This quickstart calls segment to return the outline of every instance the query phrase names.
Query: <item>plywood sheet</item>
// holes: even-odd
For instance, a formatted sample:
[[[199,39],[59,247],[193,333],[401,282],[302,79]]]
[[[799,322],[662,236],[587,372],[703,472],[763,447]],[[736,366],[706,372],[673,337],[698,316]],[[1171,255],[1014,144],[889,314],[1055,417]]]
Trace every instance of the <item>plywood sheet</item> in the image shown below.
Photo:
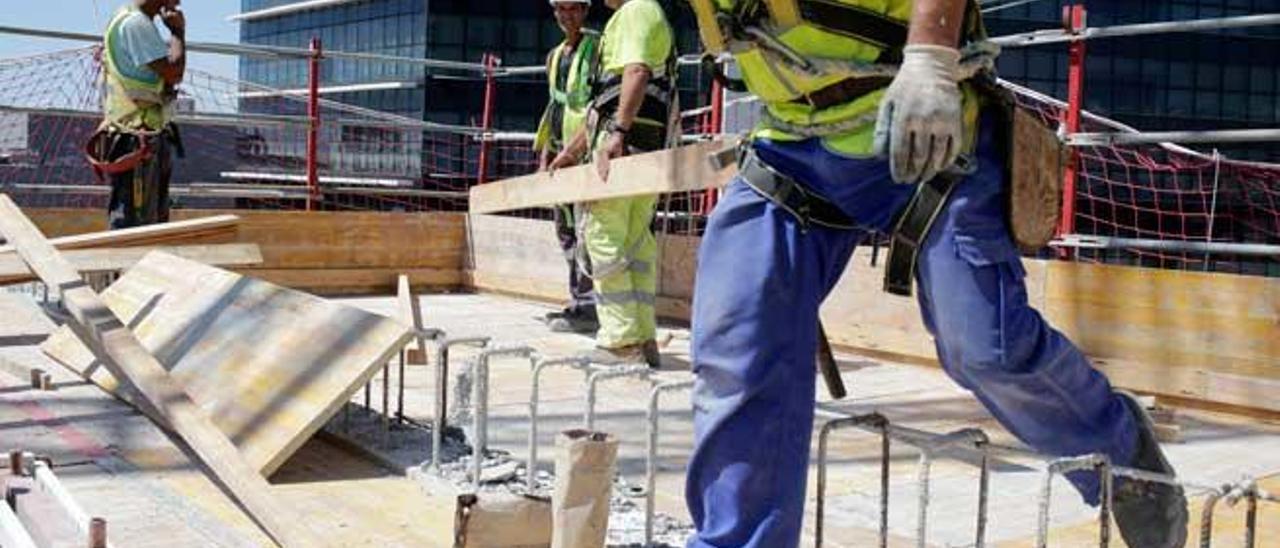
[[[407,329],[393,320],[237,274],[158,252],[147,256],[101,295],[109,307],[125,323],[236,446],[247,461],[266,476],[275,470],[338,410],[340,406],[411,338]],[[58,331],[43,347],[46,353],[73,370],[90,376],[94,382],[130,401],[133,397],[96,363],[87,349],[67,330]]]

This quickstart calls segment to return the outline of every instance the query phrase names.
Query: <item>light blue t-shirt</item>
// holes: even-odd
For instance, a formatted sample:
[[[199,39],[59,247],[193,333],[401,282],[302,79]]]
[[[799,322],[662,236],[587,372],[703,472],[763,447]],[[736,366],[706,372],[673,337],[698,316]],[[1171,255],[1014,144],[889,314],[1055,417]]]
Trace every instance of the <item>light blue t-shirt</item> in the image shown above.
[[[115,29],[113,40],[115,48],[113,60],[118,70],[126,77],[147,82],[156,82],[160,76],[147,65],[152,62],[168,56],[168,45],[151,19],[136,9],[127,6],[123,9],[131,11]]]

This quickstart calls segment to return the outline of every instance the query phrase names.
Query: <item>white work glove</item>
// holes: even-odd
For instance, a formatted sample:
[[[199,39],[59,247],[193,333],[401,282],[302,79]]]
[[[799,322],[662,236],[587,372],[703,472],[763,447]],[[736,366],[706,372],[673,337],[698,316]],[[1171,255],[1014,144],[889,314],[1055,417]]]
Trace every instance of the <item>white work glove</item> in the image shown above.
[[[880,157],[888,155],[893,179],[899,183],[915,183],[929,180],[952,165],[958,156],[963,140],[962,97],[957,81],[960,52],[954,48],[932,45],[909,45],[904,48],[904,57],[898,73],[886,91],[881,103],[874,135],[873,152]]]

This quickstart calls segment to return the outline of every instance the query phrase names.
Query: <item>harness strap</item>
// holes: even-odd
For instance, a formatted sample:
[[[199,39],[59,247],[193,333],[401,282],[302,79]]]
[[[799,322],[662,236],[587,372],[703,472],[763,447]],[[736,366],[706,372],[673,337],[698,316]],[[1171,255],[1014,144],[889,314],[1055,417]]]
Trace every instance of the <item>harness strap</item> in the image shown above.
[[[158,137],[160,133],[139,132],[134,134],[139,142],[138,148],[113,160],[109,158],[115,143],[111,137],[122,134],[108,129],[100,129],[86,143],[84,149],[85,156],[98,181],[105,184],[107,177],[135,170],[138,166],[147,161],[153,156],[151,144],[151,139]]]
[[[739,166],[739,174],[744,182],[759,194],[796,217],[804,230],[813,225],[840,230],[853,230],[857,228],[856,222],[828,200],[808,190],[794,179],[775,170],[760,160],[753,150],[745,148]]]
[[[807,23],[835,33],[844,35],[871,43],[886,50],[899,50],[906,44],[908,32],[907,24],[884,15],[855,5],[840,3],[828,0],[797,0],[800,16]]]
[[[912,295],[914,274],[919,251],[929,235],[935,221],[945,206],[951,194],[962,175],[954,171],[948,171],[940,174],[932,179],[919,185],[915,194],[900,216],[892,235],[885,272],[884,290],[891,294],[908,297]]]

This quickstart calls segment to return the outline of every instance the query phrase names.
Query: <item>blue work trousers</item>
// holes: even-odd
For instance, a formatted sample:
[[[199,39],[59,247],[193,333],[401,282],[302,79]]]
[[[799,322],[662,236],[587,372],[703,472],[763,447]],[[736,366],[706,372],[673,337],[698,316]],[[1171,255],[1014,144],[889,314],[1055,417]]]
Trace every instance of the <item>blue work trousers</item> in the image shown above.
[[[886,160],[848,157],[828,151],[818,139],[792,143],[757,141],[756,151],[764,161],[832,202],[864,227],[854,231],[801,226],[794,217],[737,180],[729,186],[710,220],[700,250],[693,314],[692,353],[697,380],[694,395],[696,448],[688,470],[686,499],[697,530],[689,547],[794,547],[800,540],[814,412],[818,307],[843,274],[854,249],[872,230],[887,231],[914,191],[914,186],[894,184]],[[993,142],[991,127],[980,132],[975,171],[961,181],[920,252],[916,276],[918,300],[924,324],[933,336],[940,361],[948,375],[975,395],[1002,424],[1036,451],[1061,456],[1105,452],[1115,463],[1130,463],[1136,442],[1137,422],[1107,380],[1065,336],[1051,327],[1028,303],[1022,265],[1006,224],[1002,159]],[[1088,503],[1097,504],[1097,475],[1075,474],[1070,478]]]

